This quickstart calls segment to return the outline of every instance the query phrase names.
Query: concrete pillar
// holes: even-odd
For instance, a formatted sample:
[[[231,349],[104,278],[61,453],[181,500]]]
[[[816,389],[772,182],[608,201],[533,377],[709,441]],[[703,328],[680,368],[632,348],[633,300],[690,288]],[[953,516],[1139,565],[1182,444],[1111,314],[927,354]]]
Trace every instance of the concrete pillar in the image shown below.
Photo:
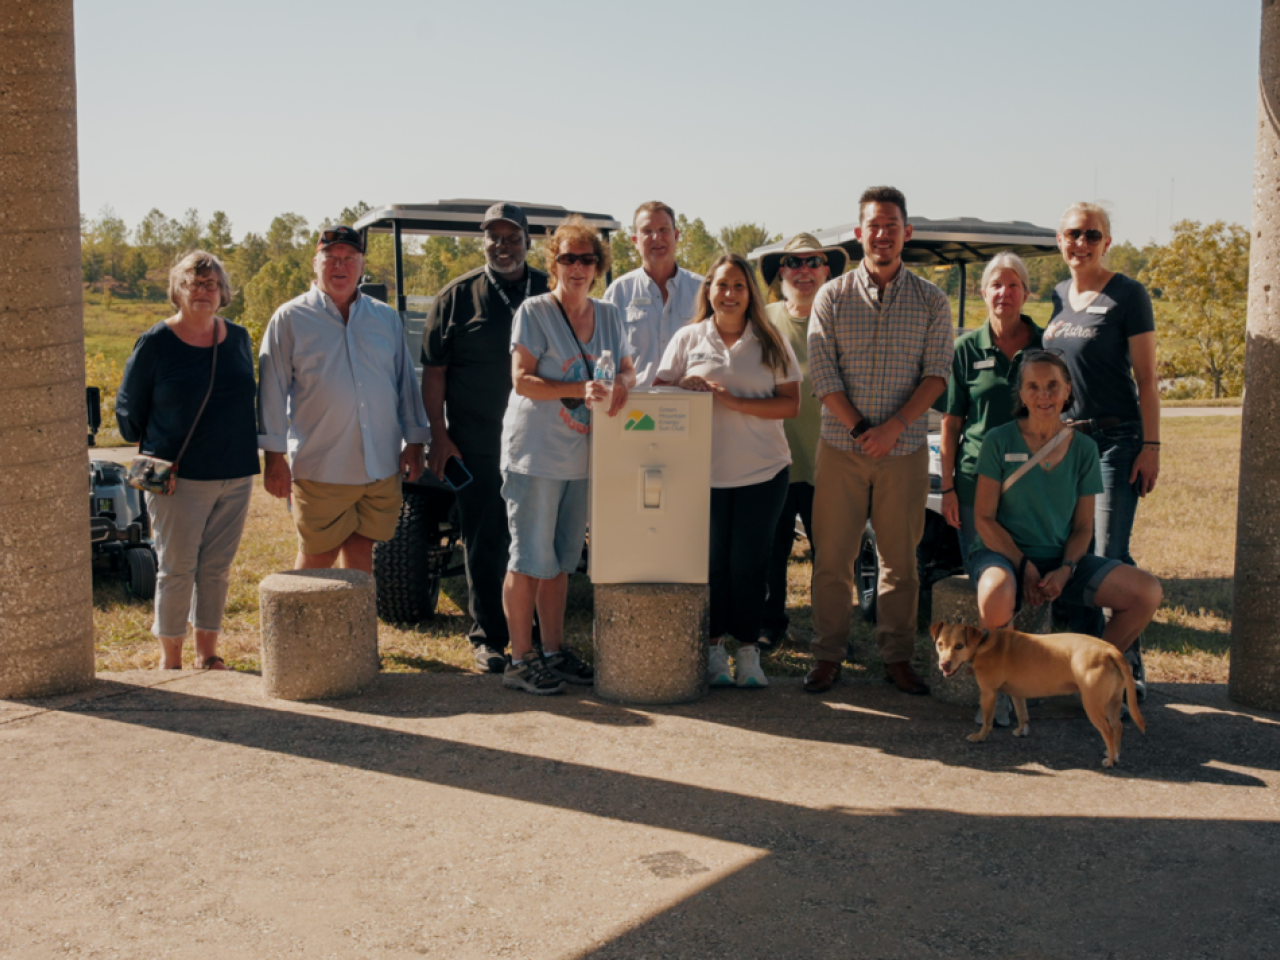
[[[1280,2],[1263,0],[1253,214],[1250,266],[1244,411],[1238,497],[1237,542],[1229,696],[1238,702],[1265,709],[1280,710],[1280,441],[1276,432],[1280,419],[1280,128]]]
[[[594,588],[595,604],[594,636],[595,654],[595,691],[601,698],[617,702],[648,705],[683,703],[703,698],[707,691],[709,593],[707,584],[596,584]]]
[[[344,569],[311,569],[272,574],[260,583],[261,644],[264,691],[267,696],[287,700],[321,700],[356,696],[375,683],[380,669],[375,588],[373,578],[361,571]]]
[[[0,698],[27,698],[83,689],[94,682],[94,660],[87,475],[74,48],[72,0],[0,0],[0,230],[5,235],[0,263]]]

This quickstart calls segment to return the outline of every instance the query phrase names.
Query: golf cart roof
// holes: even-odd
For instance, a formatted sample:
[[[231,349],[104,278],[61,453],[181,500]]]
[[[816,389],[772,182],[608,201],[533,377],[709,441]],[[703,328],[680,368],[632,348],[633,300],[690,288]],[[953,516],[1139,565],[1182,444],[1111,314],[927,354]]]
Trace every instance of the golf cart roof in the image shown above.
[[[1021,221],[991,222],[969,217],[939,220],[913,216],[908,219],[913,229],[913,236],[904,246],[903,261],[914,264],[944,265],[987,261],[1000,252],[1011,251],[1027,258],[1057,254],[1056,230]],[[854,232],[860,223],[854,222],[831,228],[811,231],[824,246],[842,246],[854,262],[860,261],[864,253]],[[755,248],[747,257],[757,261],[763,254],[782,249],[785,241]]]
[[[480,225],[487,209],[500,200],[468,199],[453,199],[421,204],[399,204],[381,207],[368,212],[353,225],[355,230],[390,234],[398,226],[401,233],[413,234],[481,237]],[[569,215],[577,212],[589,226],[606,233],[619,230],[622,224],[608,215],[575,211],[559,206],[518,201],[514,201],[524,210],[529,223],[529,234],[537,236],[550,234]]]

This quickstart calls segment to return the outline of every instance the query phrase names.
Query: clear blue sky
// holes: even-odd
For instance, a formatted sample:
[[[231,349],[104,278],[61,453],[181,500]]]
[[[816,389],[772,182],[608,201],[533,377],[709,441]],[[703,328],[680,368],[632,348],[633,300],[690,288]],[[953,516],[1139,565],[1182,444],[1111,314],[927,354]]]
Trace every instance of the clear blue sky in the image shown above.
[[[466,0],[251,0],[76,0],[82,210],[93,216],[107,203],[132,227],[154,206],[176,218],[188,208],[228,213],[236,236],[264,229],[278,212],[297,212],[315,223],[362,199],[374,205],[486,196],[552,203],[628,218],[638,202],[659,198],[713,228],[748,220],[785,234],[856,220],[856,198],[866,185],[889,182],[905,190],[912,214],[1027,220],[1050,227],[1075,199],[1108,203],[1118,239],[1167,240],[1171,212],[1177,218],[1250,222],[1260,11],[1259,0],[1083,0],[1070,5],[1024,0],[739,2],[650,0],[644,3]]]

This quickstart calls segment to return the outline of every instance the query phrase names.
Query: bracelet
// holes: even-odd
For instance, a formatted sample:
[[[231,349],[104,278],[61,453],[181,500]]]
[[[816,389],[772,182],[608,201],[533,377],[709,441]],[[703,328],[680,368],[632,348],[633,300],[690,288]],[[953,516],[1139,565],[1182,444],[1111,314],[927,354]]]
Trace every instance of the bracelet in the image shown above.
[[[893,417],[899,420],[903,425],[904,429],[909,429],[910,425],[900,414],[895,412],[893,415]]]
[[[941,495],[945,495],[947,494],[954,493],[956,488],[953,485],[953,487],[946,489],[940,491]]]
[[[1142,445],[1145,446],[1153,446],[1157,447],[1161,446],[1160,441],[1144,441]]]

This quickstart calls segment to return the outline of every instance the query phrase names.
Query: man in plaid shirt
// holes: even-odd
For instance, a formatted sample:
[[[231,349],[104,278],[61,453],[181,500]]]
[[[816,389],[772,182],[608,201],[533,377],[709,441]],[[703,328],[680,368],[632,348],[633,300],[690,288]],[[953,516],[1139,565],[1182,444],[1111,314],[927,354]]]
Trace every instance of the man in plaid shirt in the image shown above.
[[[890,681],[909,694],[928,694],[928,688],[912,668],[919,587],[915,552],[923,534],[928,484],[927,411],[948,385],[954,349],[950,304],[943,291],[904,268],[901,252],[912,234],[903,193],[893,187],[873,187],[860,197],[860,226],[855,232],[865,251],[859,267],[824,285],[815,298],[808,336],[812,389],[823,405],[821,438],[817,449],[813,521],[817,542],[812,587],[815,665],[804,681],[807,692],[824,693],[837,682],[845,655],[854,587],[854,562],[868,515],[876,532],[880,566],[876,636]]]

